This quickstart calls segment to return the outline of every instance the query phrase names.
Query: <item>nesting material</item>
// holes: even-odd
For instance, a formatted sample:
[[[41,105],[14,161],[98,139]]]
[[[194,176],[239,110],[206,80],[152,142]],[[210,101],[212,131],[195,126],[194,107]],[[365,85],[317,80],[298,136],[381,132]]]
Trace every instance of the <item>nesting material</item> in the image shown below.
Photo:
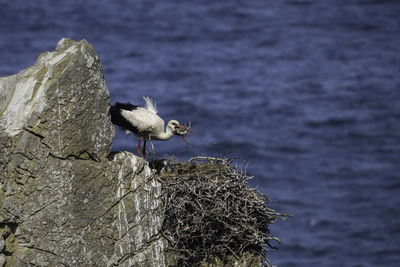
[[[175,135],[184,136],[190,133],[194,133],[193,132],[191,129],[191,123],[190,121],[188,125],[187,126],[185,122],[185,125],[179,125],[179,126],[175,128]]]
[[[188,127],[185,122],[185,125],[180,125],[176,127],[175,128],[175,135],[180,136],[189,146],[190,144],[186,138],[186,134],[187,135],[190,133],[194,133],[191,129],[191,123],[190,121]]]
[[[165,207],[165,217],[162,227],[163,234],[169,242],[178,266],[198,266],[203,262],[217,259],[226,264],[234,258],[239,258],[244,253],[249,253],[259,257],[265,266],[269,266],[267,258],[267,250],[275,248],[271,242],[275,241],[279,243],[279,239],[270,235],[268,225],[280,219],[285,219],[287,215],[280,214],[267,207],[267,203],[271,201],[267,196],[248,186],[247,182],[252,178],[244,172],[238,170],[232,166],[232,160],[206,157],[195,157],[184,163],[169,163],[164,169],[160,176],[162,184]]]

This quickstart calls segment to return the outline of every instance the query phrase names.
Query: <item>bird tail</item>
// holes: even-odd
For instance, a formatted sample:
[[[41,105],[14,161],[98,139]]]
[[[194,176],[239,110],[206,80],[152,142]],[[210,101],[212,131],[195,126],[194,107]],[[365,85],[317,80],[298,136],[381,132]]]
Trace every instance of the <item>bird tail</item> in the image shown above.
[[[157,113],[157,110],[156,105],[152,100],[150,97],[143,97],[144,102],[145,100],[146,105],[146,109],[154,113]]]

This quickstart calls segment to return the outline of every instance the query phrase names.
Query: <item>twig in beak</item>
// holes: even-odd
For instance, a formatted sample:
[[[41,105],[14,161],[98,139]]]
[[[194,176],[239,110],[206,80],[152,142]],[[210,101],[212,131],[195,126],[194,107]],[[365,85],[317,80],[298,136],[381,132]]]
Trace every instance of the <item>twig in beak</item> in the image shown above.
[[[189,133],[193,133],[193,131],[189,128],[183,125],[180,125],[175,127],[175,134],[178,135],[182,136],[187,134]]]
[[[189,145],[191,144],[189,143],[184,135],[181,135],[182,139]]]
[[[193,133],[193,131],[185,125],[179,125],[175,127],[175,129],[174,134],[179,136],[182,137],[183,141],[184,140],[189,146],[190,144],[187,140],[185,136],[186,135],[190,133]]]

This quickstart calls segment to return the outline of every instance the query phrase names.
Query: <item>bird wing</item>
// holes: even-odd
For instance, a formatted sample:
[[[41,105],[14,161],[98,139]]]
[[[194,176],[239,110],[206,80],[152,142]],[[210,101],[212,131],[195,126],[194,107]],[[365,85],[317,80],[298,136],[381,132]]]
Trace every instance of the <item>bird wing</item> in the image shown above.
[[[152,100],[150,97],[143,97],[143,101],[144,100],[146,104],[145,108],[149,111],[155,113],[156,115],[158,111],[157,110],[156,105]]]
[[[142,133],[142,134],[147,133],[153,133],[159,131],[163,131],[164,127],[164,121],[157,115],[153,112],[147,109],[139,107],[139,108],[130,111],[126,110],[121,110],[121,115],[127,120],[135,127],[138,129],[139,134]]]

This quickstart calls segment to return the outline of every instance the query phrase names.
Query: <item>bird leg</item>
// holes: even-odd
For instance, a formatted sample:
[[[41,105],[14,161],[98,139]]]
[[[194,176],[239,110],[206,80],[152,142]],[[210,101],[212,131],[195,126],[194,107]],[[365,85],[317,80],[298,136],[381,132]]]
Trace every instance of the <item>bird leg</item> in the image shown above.
[[[146,139],[144,140],[143,151],[143,156],[145,160],[146,158],[146,149],[145,151],[146,147]]]
[[[140,142],[140,138],[138,138],[138,153],[139,157],[142,157],[141,153]]]

